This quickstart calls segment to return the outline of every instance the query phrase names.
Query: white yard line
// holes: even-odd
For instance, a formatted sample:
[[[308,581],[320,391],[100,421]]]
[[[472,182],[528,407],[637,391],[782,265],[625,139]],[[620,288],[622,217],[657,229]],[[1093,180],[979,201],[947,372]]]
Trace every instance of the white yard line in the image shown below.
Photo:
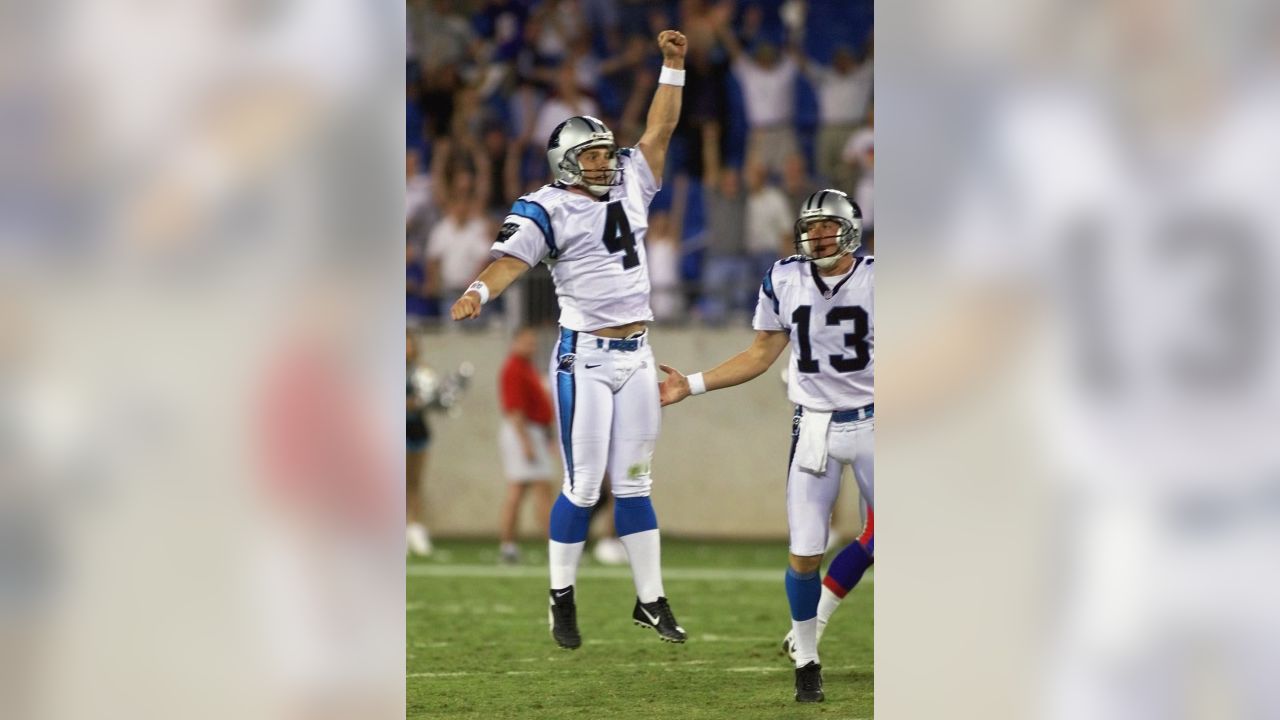
[[[546,567],[530,566],[507,566],[483,564],[441,564],[421,563],[407,566],[406,574],[411,577],[474,578],[546,578],[548,571]],[[785,570],[784,566],[777,569],[691,568],[667,568],[663,570],[663,579],[673,581],[752,582],[782,583]],[[578,577],[585,579],[621,579],[630,580],[631,574],[629,567],[599,567],[590,566],[579,568]],[[860,584],[873,584],[873,572],[868,572]]]
[[[791,672],[795,669],[788,661],[780,661],[777,665],[732,667],[717,667],[706,661],[690,661],[630,663],[614,665],[621,668],[656,667],[671,667],[679,664],[684,671],[701,672],[762,673]],[[438,678],[463,677],[476,675],[493,676],[492,672],[453,671],[455,672],[427,672],[407,673],[407,678]],[[559,668],[555,669],[505,671],[505,675],[518,676],[564,674],[578,674],[580,670],[573,668]],[[823,668],[829,671],[839,671],[865,669],[859,665],[844,666]]]

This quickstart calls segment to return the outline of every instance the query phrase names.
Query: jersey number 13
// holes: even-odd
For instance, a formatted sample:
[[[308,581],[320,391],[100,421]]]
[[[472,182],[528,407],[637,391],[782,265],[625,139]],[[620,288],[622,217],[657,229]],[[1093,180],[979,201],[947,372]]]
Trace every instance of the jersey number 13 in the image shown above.
[[[865,369],[871,359],[871,350],[867,340],[870,330],[869,315],[862,306],[838,306],[831,309],[826,316],[826,326],[836,326],[846,321],[853,321],[853,332],[844,334],[844,347],[854,349],[854,357],[850,358],[842,354],[833,354],[828,356],[828,361],[835,370],[841,373],[855,372]],[[799,342],[799,357],[797,363],[797,370],[802,373],[811,374],[819,372],[819,361],[813,358],[810,342],[811,316],[812,307],[808,305],[801,305],[792,312],[792,321],[797,327],[797,338]]]

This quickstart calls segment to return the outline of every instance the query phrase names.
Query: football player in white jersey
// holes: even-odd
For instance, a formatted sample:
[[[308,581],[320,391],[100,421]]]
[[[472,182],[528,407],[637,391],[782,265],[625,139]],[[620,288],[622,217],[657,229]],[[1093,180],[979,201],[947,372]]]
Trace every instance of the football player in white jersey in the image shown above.
[[[817,611],[822,587],[818,572],[826,545],[831,512],[837,496],[844,465],[850,465],[868,509],[874,509],[873,454],[873,374],[874,257],[854,257],[861,240],[861,210],[844,192],[829,189],[814,193],[804,202],[794,229],[798,255],[777,262],[764,277],[753,322],[757,334],[753,343],[745,350],[708,371],[686,377],[667,365],[658,366],[668,375],[659,388],[663,406],[676,403],[691,395],[742,384],[764,373],[789,344],[792,352],[787,395],[796,406],[787,487],[790,558],[785,584],[792,615],[797,702],[821,702],[824,698],[817,646]]]
[[[629,558],[638,597],[632,615],[637,624],[654,629],[663,641],[683,643],[687,636],[673,616],[661,582],[659,530],[650,497],[650,468],[661,418],[655,361],[646,336],[646,323],[653,320],[644,240],[648,224],[648,207],[660,187],[668,145],[679,120],[687,39],[679,31],[666,30],[657,35],[664,62],[643,135],[634,148],[617,149],[612,132],[596,118],[578,115],[560,124],[549,138],[547,155],[555,182],[516,200],[491,250],[496,258],[450,310],[454,321],[478,317],[484,304],[539,261],[550,266],[560,306],[560,337],[551,364],[565,473],[562,492],[553,506],[549,523],[550,619],[552,636],[563,649],[580,647],[574,587],[593,505],[599,500],[603,477],[608,471],[615,499],[615,525]]]

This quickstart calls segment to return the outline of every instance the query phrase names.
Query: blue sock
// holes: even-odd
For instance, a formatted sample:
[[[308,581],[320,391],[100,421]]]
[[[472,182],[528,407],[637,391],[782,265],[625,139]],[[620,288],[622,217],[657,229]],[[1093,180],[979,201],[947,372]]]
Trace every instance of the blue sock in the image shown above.
[[[615,498],[615,525],[617,533],[620,538],[643,531],[657,529],[657,518],[650,497]]]
[[[828,568],[826,577],[823,583],[838,596],[842,598],[856,586],[873,561],[871,552],[859,542],[855,541],[839,552],[832,561]]]
[[[656,516],[650,497],[615,498],[615,525],[619,538],[626,548],[638,599],[644,603],[652,602],[665,595],[661,574],[661,560],[660,539]]]
[[[592,508],[582,508],[572,503],[562,492],[553,505],[550,516],[549,525],[550,539],[556,542],[570,544],[586,542],[587,537]]]
[[[821,592],[821,585],[818,572],[798,573],[792,568],[788,566],[785,578],[785,585],[793,620],[799,622],[816,618]]]

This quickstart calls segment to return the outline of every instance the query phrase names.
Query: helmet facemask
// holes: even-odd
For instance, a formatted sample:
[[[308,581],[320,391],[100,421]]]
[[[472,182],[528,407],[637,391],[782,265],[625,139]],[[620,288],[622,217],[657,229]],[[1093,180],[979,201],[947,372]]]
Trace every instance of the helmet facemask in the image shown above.
[[[623,175],[619,162],[616,144],[610,142],[593,141],[569,149],[560,163],[558,169],[560,173],[559,179],[565,184],[582,187],[598,197],[602,196],[609,192],[610,188],[622,185]],[[584,172],[578,157],[585,151],[602,147],[608,154],[608,163],[605,169]],[[598,177],[603,172],[604,182],[600,184],[589,182],[584,173],[590,173]]]
[[[860,223],[855,223],[837,216],[815,214],[799,219],[795,225],[795,244],[797,253],[811,260],[820,269],[827,270],[838,264],[842,257],[855,251],[860,245],[861,230]],[[815,222],[826,221],[835,223],[841,227],[837,235],[810,236],[808,229]],[[834,237],[836,241],[835,251],[823,257],[817,257],[818,242],[828,237]]]

